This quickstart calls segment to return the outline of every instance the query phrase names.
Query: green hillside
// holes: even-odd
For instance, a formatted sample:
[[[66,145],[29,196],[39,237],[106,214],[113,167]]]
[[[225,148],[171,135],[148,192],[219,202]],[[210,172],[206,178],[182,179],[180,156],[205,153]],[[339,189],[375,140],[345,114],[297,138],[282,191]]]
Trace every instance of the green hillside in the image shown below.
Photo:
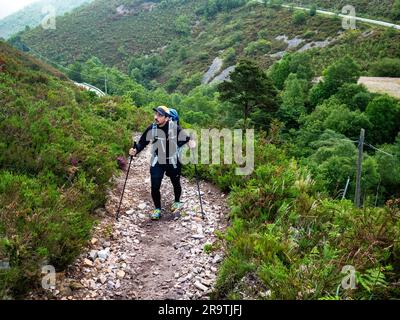
[[[398,56],[399,44],[399,33],[388,35],[384,29],[358,24],[358,30],[354,32],[343,32],[340,19],[305,15],[304,20],[297,22],[293,19],[296,13],[288,9],[267,6],[259,3],[238,4],[228,8],[220,8],[211,13],[206,1],[175,1],[156,3],[153,8],[148,3],[141,1],[103,1],[99,0],[59,20],[57,30],[43,30],[39,28],[23,33],[21,37],[10,41],[17,44],[21,41],[31,48],[33,54],[40,54],[50,60],[64,66],[82,63],[94,56],[106,65],[116,67],[133,79],[140,82],[150,88],[161,84],[170,91],[178,89],[186,92],[200,83],[202,77],[216,56],[224,60],[224,67],[229,67],[241,58],[245,57],[257,59],[263,67],[268,67],[277,59],[270,56],[289,47],[285,42],[275,38],[285,35],[290,39],[297,37],[302,39],[301,43],[288,51],[295,51],[307,44],[312,45],[326,41],[332,41],[336,44],[320,50],[312,50],[317,75],[335,58],[339,51],[352,55],[361,65],[367,75],[371,64],[381,58]],[[371,28],[372,32],[364,33]]]
[[[36,27],[48,13],[42,13],[42,9],[50,6],[54,7],[57,16],[61,16],[80,6],[94,0],[71,0],[67,1],[61,0],[42,0],[27,6],[21,10],[6,17],[0,20],[0,37],[7,39],[14,34],[24,30],[27,26],[29,28]]]
[[[10,269],[0,269],[0,299],[18,296],[39,283],[40,266],[50,261],[59,271],[73,261],[90,235],[92,226],[95,220],[92,212],[104,204],[106,190],[110,183],[111,176],[117,172],[118,165],[116,160],[131,144],[129,131],[139,129],[138,118],[134,110],[120,99],[111,99],[99,100],[94,96],[77,88],[62,74],[39,61],[17,51],[0,41],[0,221],[0,261],[8,261]]]
[[[127,66],[127,56],[136,53],[148,53],[152,50],[158,49],[167,44],[178,36],[175,26],[175,20],[180,16],[187,16],[192,22],[194,11],[205,1],[175,1],[163,6],[158,3],[156,7],[151,10],[144,1],[113,0],[113,1],[98,0],[87,6],[64,17],[59,18],[56,30],[44,30],[37,28],[24,34],[22,38],[29,46],[45,54],[52,52],[54,53],[45,56],[62,64],[72,63],[77,60],[85,60],[94,55],[109,65]],[[118,7],[124,8],[118,13]]]

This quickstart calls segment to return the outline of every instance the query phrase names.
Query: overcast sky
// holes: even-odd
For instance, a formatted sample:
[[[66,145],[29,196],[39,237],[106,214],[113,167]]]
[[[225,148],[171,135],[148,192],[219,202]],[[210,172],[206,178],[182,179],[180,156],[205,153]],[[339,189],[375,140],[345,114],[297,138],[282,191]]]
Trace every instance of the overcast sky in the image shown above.
[[[34,2],[40,1],[38,0],[0,0],[0,19],[13,13]]]

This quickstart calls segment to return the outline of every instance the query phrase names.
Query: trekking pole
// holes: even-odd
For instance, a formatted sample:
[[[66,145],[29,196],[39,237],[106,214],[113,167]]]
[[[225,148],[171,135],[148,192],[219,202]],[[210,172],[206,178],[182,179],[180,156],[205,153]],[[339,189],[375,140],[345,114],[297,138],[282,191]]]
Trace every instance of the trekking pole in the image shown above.
[[[193,150],[192,157],[195,169],[195,173],[196,181],[199,197],[200,204],[202,217],[203,221],[205,218],[205,214],[203,209],[202,200],[200,189],[199,181],[199,177],[196,162],[195,164],[194,152]]]
[[[119,206],[117,211],[116,220],[119,221],[119,217],[120,209],[122,203],[124,192],[128,177],[130,169],[133,156],[130,156],[130,160],[129,164],[125,181],[123,188],[123,189],[120,201]],[[134,142],[134,148],[136,148],[136,142]]]
[[[204,220],[205,218],[205,214],[203,210],[201,194],[200,190],[199,181],[198,173],[197,169],[197,165],[195,164],[194,163],[195,169],[195,173],[197,186],[199,195],[199,199],[201,208],[202,219]]]

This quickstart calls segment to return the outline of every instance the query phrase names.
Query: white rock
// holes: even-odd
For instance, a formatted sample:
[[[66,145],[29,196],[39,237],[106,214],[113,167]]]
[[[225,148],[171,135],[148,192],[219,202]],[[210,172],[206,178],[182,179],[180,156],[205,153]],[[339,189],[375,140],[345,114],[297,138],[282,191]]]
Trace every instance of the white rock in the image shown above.
[[[97,255],[97,251],[95,250],[91,250],[89,254],[89,257],[92,258],[90,259],[94,261],[96,259]]]
[[[113,289],[115,285],[113,281],[112,282],[111,280],[107,282],[107,288],[109,289]]]
[[[131,209],[125,212],[127,213],[125,214],[130,215],[134,213],[134,209]]]
[[[90,260],[86,258],[84,260],[84,265],[92,267],[90,266],[93,266],[93,262]]]
[[[192,235],[192,238],[197,239],[203,239],[204,237],[204,235],[202,234],[196,234]]]
[[[138,205],[138,207],[141,211],[142,210],[146,209],[147,205],[146,203],[142,203]]]
[[[107,277],[103,275],[100,275],[99,280],[103,285],[107,280]]]
[[[219,263],[223,260],[222,257],[217,254],[216,254],[212,262],[214,264]]]
[[[104,261],[105,260],[108,258],[109,254],[109,248],[108,248],[104,250],[102,250],[97,252],[98,258]]]
[[[125,261],[127,259],[127,255],[124,253],[120,256],[120,260],[123,261]]]
[[[119,270],[117,273],[118,278],[123,279],[125,276],[125,272],[123,270]]]
[[[261,294],[259,295],[263,298],[268,298],[270,297],[272,293],[271,290],[267,290],[267,291],[259,293]]]
[[[211,286],[212,282],[211,280],[203,279],[201,279],[200,282],[206,286],[209,286],[207,287]]]
[[[198,281],[197,280],[194,284],[194,286],[200,290],[204,291],[204,292],[208,290],[208,287],[207,287]]]

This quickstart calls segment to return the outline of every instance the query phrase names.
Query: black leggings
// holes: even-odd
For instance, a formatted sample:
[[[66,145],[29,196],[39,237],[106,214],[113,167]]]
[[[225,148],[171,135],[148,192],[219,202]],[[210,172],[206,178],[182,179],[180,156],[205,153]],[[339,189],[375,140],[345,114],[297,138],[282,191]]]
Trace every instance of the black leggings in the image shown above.
[[[160,189],[163,177],[164,177],[164,173],[169,177],[173,185],[175,198],[175,202],[179,202],[181,196],[182,190],[180,182],[181,168],[181,164],[179,163],[177,164],[177,168],[174,168],[172,164],[162,164],[156,163],[156,165],[150,168],[151,180],[151,193],[155,208],[161,209],[161,200]]]

